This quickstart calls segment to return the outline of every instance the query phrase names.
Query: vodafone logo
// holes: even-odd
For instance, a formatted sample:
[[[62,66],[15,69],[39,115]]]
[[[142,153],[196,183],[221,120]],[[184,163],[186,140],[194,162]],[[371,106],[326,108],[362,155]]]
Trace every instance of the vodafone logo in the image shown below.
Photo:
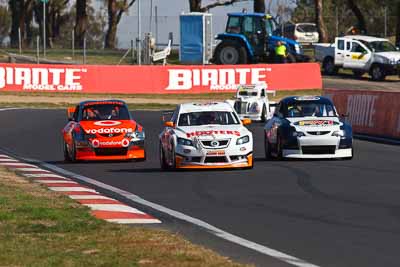
[[[96,121],[94,124],[98,126],[114,126],[119,125],[122,123],[118,121],[108,120],[106,121]]]
[[[100,141],[97,139],[93,139],[91,143],[94,148],[103,147],[108,147],[117,146],[128,147],[130,143],[131,142],[127,139],[123,139],[120,141]]]
[[[88,134],[114,134],[125,133],[129,133],[133,132],[133,129],[131,128],[102,128],[98,129],[89,129],[84,131]]]

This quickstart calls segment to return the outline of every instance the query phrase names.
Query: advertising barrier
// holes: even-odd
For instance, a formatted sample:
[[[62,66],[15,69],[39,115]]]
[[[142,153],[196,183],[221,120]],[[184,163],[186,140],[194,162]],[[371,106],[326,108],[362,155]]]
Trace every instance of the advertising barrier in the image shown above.
[[[178,93],[176,94],[201,93],[234,92],[238,84],[255,84],[265,82],[270,90],[293,90],[316,89],[322,88],[322,82],[319,65],[315,63],[299,63],[297,64],[281,64],[233,65],[181,66],[177,65],[167,66],[122,66],[100,65],[57,65],[13,64],[0,64],[0,91],[36,91],[59,92],[106,93],[118,93],[135,94],[142,93],[165,94]]]
[[[347,114],[347,119],[352,125],[355,133],[400,139],[400,92],[391,92],[363,90],[324,89],[324,94],[332,99],[338,110],[339,114]]]

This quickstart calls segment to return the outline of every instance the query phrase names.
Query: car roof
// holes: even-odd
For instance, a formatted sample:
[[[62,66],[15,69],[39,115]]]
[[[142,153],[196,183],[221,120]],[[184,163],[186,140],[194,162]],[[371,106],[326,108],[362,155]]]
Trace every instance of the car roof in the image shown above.
[[[87,105],[104,104],[119,104],[126,105],[126,103],[122,100],[114,99],[111,99],[107,100],[88,100],[80,102],[79,105],[83,106]]]
[[[254,13],[238,12],[234,12],[232,13],[228,13],[228,16],[242,16],[240,17],[249,16],[264,17],[268,16],[268,14],[260,13]]]
[[[358,35],[348,35],[344,37],[346,38],[358,40],[369,42],[376,41],[388,41],[387,39],[383,38],[376,37],[372,36]]]
[[[219,102],[201,103],[197,103],[193,102],[191,103],[186,103],[180,104],[180,113],[200,112],[203,111],[226,111],[231,112],[233,111],[231,105],[230,105],[226,102]]]
[[[281,102],[286,103],[284,104],[299,102],[299,101],[303,102],[308,101],[316,101],[322,103],[328,103],[332,104],[332,102],[330,98],[322,96],[290,96],[282,99]]]

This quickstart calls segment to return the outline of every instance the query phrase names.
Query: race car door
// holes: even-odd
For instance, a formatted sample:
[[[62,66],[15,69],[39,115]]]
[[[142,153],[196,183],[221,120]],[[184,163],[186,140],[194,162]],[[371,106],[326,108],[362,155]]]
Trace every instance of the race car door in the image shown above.
[[[343,63],[344,68],[357,69],[365,69],[369,60],[371,59],[371,53],[367,47],[365,45],[358,41],[353,40],[351,43],[351,47],[350,51],[346,51],[345,55],[344,64]]]

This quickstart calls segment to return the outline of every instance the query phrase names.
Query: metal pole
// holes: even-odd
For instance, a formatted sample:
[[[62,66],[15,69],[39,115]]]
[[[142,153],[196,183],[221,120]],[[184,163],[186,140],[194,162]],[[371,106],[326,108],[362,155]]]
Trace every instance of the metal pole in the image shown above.
[[[387,37],[387,7],[385,7],[384,12],[384,37]]]
[[[150,0],[150,15],[149,28],[149,32],[153,31],[152,30],[152,17],[153,11],[152,13],[153,7],[153,0]]]
[[[86,38],[84,35],[83,42],[83,64],[86,64]]]
[[[46,1],[44,0],[43,3],[43,49],[44,57],[46,57]]]
[[[159,7],[155,6],[155,32],[156,44],[158,41],[158,8]]]
[[[134,40],[131,40],[131,45],[132,59],[132,65],[134,62],[134,55],[135,57],[134,52]]]
[[[75,48],[74,44],[75,40],[74,30],[72,30],[72,57],[76,56],[75,55]]]
[[[137,55],[138,55],[138,65],[141,65],[141,14],[140,10],[141,10],[140,6],[141,0],[138,0],[138,39],[139,39]]]
[[[40,47],[40,37],[38,36],[36,36],[36,44],[37,48],[36,50],[37,64],[39,64],[40,49],[39,45]]]
[[[21,31],[19,27],[18,30],[18,37],[19,41],[18,39],[19,47],[19,54],[22,54],[22,46],[21,35]]]
[[[336,11],[335,18],[336,22],[335,20],[336,33],[336,36],[339,36],[339,26],[338,11],[338,7],[336,7],[335,13]]]

